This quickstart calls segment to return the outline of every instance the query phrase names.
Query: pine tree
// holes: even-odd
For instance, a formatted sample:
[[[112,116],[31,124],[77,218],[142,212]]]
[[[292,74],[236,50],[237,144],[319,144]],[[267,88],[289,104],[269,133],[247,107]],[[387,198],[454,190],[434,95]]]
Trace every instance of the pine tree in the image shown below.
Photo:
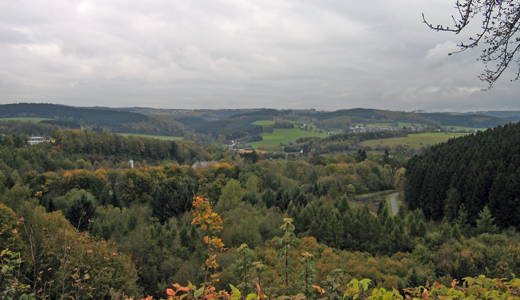
[[[478,234],[489,233],[494,234],[498,232],[498,229],[496,225],[494,225],[494,221],[495,219],[491,214],[491,213],[486,205],[479,214],[479,218],[477,220],[477,232]]]

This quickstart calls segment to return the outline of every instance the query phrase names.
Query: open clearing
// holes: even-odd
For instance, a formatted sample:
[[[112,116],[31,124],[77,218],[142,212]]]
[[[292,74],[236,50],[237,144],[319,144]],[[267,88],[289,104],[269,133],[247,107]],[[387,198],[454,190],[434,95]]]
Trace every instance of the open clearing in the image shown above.
[[[49,118],[40,118],[22,117],[18,117],[16,118],[0,118],[0,121],[10,121],[8,120],[19,121],[27,122],[29,121],[35,123],[37,123],[44,120],[53,120]]]
[[[258,120],[260,121],[256,121],[251,124],[255,125],[259,125],[263,126],[270,125],[274,125],[275,121],[273,120]]]
[[[120,135],[127,136],[137,136],[141,137],[152,138],[162,140],[182,140],[185,138],[181,137],[165,136],[146,135],[144,134],[133,134],[123,133],[119,133]]]
[[[448,139],[463,136],[469,133],[422,133],[420,134],[410,134],[406,137],[389,138],[387,139],[370,140],[360,143],[361,146],[368,146],[374,148],[378,145],[383,149],[386,145],[391,147],[399,144],[405,146],[403,145],[407,145],[412,148],[418,148],[425,147],[430,144],[431,146],[448,141]]]
[[[273,133],[265,133],[261,134],[263,141],[249,143],[254,149],[258,149],[258,146],[279,146],[280,143],[285,144],[303,137],[319,137],[323,138],[329,136],[325,133],[313,132],[301,130],[299,129],[293,128],[291,129],[274,129]]]

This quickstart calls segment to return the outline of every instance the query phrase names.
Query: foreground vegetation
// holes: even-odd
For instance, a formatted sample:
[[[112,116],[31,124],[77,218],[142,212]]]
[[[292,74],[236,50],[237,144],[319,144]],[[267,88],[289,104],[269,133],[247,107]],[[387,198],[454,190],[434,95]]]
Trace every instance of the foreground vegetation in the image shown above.
[[[91,131],[57,130],[52,133],[55,143],[27,147],[23,135],[11,134],[0,137],[0,243],[2,266],[5,276],[0,279],[0,286],[11,294],[37,298],[88,298],[101,299],[150,296],[156,298],[184,295],[189,298],[228,297],[214,291],[225,290],[233,296],[255,294],[252,298],[270,298],[301,293],[308,298],[379,297],[424,296],[423,286],[429,296],[456,295],[469,298],[494,293],[515,297],[518,283],[513,275],[520,271],[520,239],[515,222],[505,227],[497,214],[484,206],[473,212],[473,222],[462,213],[452,218],[432,218],[431,211],[411,205],[401,207],[394,217],[385,201],[368,205],[353,205],[353,197],[366,193],[397,190],[409,200],[413,165],[435,165],[435,163],[417,163],[421,157],[435,157],[434,153],[407,160],[412,153],[397,147],[389,147],[379,154],[368,153],[359,147],[348,155],[334,151],[354,148],[365,140],[404,134],[388,132],[331,136],[324,139],[310,138],[297,141],[294,149],[306,149],[300,155],[284,156],[284,160],[268,159],[269,153],[243,155],[211,145],[200,147],[185,141],[161,140]],[[190,167],[197,161],[215,161],[206,167]],[[436,195],[428,203],[444,203],[444,195]],[[496,153],[508,152],[496,142]],[[512,169],[516,160],[510,159],[507,163]],[[451,141],[444,147],[455,147],[456,142]],[[133,169],[127,161],[131,159],[136,162]],[[505,280],[484,279],[478,275]],[[358,282],[352,278],[369,278]],[[465,283],[454,281],[467,278]],[[465,181],[475,185],[479,181]]]

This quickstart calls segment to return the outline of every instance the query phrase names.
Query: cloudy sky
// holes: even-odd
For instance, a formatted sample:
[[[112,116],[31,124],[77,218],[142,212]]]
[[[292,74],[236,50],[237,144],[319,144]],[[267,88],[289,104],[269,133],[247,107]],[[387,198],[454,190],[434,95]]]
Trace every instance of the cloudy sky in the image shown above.
[[[141,106],[161,108],[311,108],[330,110],[360,107],[410,111],[418,109],[442,111],[459,111],[520,109],[520,83],[510,82],[514,75],[507,72],[491,91],[481,92],[487,86],[476,77],[485,69],[476,59],[481,52],[477,50],[451,56],[446,54],[457,49],[456,44],[469,36],[433,32],[422,23],[422,12],[434,23],[450,24],[454,9],[454,0],[235,0],[89,0],[0,0],[0,103],[41,102],[83,106],[105,106],[118,107]]]

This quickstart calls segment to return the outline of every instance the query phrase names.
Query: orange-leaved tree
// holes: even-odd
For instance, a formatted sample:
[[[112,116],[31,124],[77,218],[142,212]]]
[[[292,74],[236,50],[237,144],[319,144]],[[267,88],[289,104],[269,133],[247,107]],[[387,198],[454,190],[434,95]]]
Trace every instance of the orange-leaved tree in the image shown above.
[[[206,259],[205,266],[201,267],[205,270],[205,278],[203,286],[204,288],[204,293],[207,293],[206,288],[212,286],[213,282],[218,281],[218,273],[215,272],[219,266],[216,260],[216,256],[219,251],[225,252],[227,250],[224,246],[221,239],[216,236],[222,229],[223,222],[220,216],[216,213],[212,211],[211,204],[201,196],[199,196],[194,198],[193,204],[194,210],[189,213],[193,218],[192,224],[200,225],[201,230],[207,231],[209,233],[204,237],[204,241],[207,246],[208,252],[208,258]],[[212,281],[208,283],[208,275],[212,269],[214,273],[210,275]]]

